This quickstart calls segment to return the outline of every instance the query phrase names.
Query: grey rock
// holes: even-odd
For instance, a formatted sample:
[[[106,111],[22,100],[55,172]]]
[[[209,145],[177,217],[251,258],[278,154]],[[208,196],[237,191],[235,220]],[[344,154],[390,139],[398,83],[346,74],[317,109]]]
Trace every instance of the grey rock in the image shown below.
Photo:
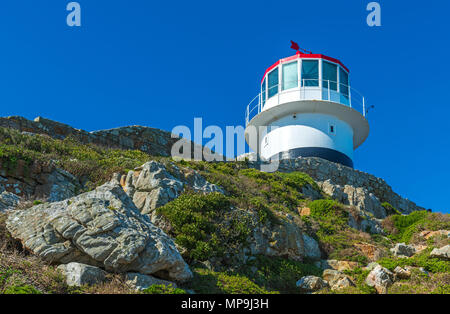
[[[375,262],[372,262],[368,264],[365,268],[367,270],[368,270],[372,271],[375,267],[380,266],[379,264]]]
[[[92,285],[100,283],[105,281],[106,277],[106,272],[97,267],[79,263],[73,262],[64,265],[60,265],[56,268],[61,271],[66,278],[67,285],[71,286],[75,286]]]
[[[20,197],[14,194],[3,190],[4,191],[0,193],[0,212],[5,212],[9,211],[14,210],[17,205],[18,205],[20,201]]]
[[[306,276],[301,278],[301,279],[297,281],[296,285],[301,291],[306,292],[311,292],[320,290],[328,286],[328,285],[322,278],[314,276]]]
[[[434,258],[438,258],[444,260],[450,260],[450,245],[447,245],[443,247],[438,249],[438,248],[433,249],[433,250],[430,255],[430,257]]]
[[[176,176],[169,172],[166,168],[164,164],[155,161],[151,161],[128,173],[124,183],[124,188],[142,214],[152,214],[156,208],[160,207],[177,198],[184,191],[185,186],[189,186],[194,191],[206,193],[217,192],[224,193],[223,189],[207,181],[200,175],[196,171],[190,170],[188,174],[185,174],[173,164],[173,169],[176,173]],[[152,220],[156,219],[152,216]]]
[[[393,247],[390,251],[396,256],[402,256],[409,257],[413,256],[416,252],[416,250],[413,246],[407,245],[404,243],[397,243],[394,248]]]
[[[305,234],[303,234],[303,239],[305,255],[307,257],[314,260],[317,260],[321,258],[321,251],[320,251],[318,242],[314,239]]]
[[[138,273],[127,273],[126,277],[126,281],[125,283],[131,288],[138,291],[144,290],[148,288],[153,285],[157,285],[172,286],[173,288],[177,288],[177,287],[176,283],[156,278],[155,277],[142,274]]]
[[[332,290],[339,290],[348,287],[355,286],[355,285],[351,279],[346,275],[339,271],[332,269],[325,269],[323,273],[323,279],[328,282],[329,285]]]
[[[393,283],[394,276],[392,272],[391,272],[387,269],[379,265],[378,265],[370,272],[365,281],[368,286],[374,287],[379,294],[386,294],[388,289]]]
[[[397,266],[393,271],[396,277],[400,279],[409,279],[411,276],[411,271],[409,269],[400,267],[401,266]]]
[[[157,273],[161,277],[182,282],[191,278],[192,274],[189,268],[180,255],[173,241],[160,229],[152,224],[148,216],[142,215],[119,184],[110,182],[90,192],[82,194],[66,201],[42,204],[33,207],[27,210],[10,212],[6,223],[7,228],[13,237],[22,241],[23,245],[37,255],[49,262],[62,263],[77,262],[100,267],[108,271],[119,272],[137,272],[145,274],[152,274]]]

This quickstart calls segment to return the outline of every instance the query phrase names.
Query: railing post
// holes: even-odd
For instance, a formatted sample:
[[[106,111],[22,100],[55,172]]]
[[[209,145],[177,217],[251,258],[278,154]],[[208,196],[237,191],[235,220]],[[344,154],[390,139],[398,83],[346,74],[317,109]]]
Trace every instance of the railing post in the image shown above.
[[[349,100],[350,108],[352,108],[352,102],[351,87],[349,86],[347,86],[348,90],[348,94]]]
[[[366,116],[365,103],[365,98],[363,95],[363,116],[365,117]]]
[[[331,97],[330,84],[330,80],[328,80],[328,101],[331,101]]]

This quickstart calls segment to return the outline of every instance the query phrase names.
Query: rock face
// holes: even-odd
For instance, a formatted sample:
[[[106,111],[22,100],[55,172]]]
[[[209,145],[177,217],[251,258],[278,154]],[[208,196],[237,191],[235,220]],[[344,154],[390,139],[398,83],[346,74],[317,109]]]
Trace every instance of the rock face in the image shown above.
[[[297,281],[296,285],[301,291],[306,292],[318,291],[328,286],[328,285],[324,280],[319,277],[313,276],[306,276],[301,278],[301,279]]]
[[[394,273],[397,278],[402,279],[409,279],[411,276],[411,272],[409,267],[401,268],[403,267],[398,266],[394,269]]]
[[[441,236],[445,237],[450,238],[450,232],[449,230],[445,230],[431,231],[427,230],[429,231],[424,231],[420,233],[420,236],[426,238],[424,239],[429,239],[433,237],[440,236]]]
[[[60,265],[56,268],[61,271],[66,278],[67,285],[72,286],[93,285],[105,281],[106,276],[106,272],[97,267],[79,263],[73,262],[64,265]]]
[[[153,285],[157,285],[172,286],[173,288],[177,288],[177,285],[173,282],[168,281],[159,279],[154,277],[137,273],[127,273],[126,278],[126,284],[133,289],[139,291],[146,289]]]
[[[407,245],[404,243],[397,243],[394,248],[391,249],[391,252],[396,256],[404,256],[409,257],[413,256],[416,252],[416,250],[413,246]]]
[[[6,212],[12,210],[19,204],[20,200],[18,196],[14,194],[9,192],[4,191],[0,193],[0,212]],[[1,187],[0,190],[1,191]]]
[[[208,182],[195,171],[190,170],[186,173],[174,165],[172,170],[174,174],[170,173],[163,164],[155,161],[151,161],[138,168],[128,173],[128,175],[121,178],[121,184],[128,195],[132,198],[134,203],[143,214],[151,214],[158,207],[162,206],[178,197],[184,190],[186,186],[197,192],[209,193],[214,192],[224,193],[223,189],[215,185]]]
[[[24,246],[40,257],[47,261],[57,263],[77,262],[104,268],[108,271],[121,272],[133,271],[145,274],[156,274],[160,277],[178,281],[184,281],[192,277],[192,273],[180,255],[173,242],[163,231],[152,224],[147,216],[141,214],[119,184],[110,182],[92,191],[62,202],[49,203],[35,206],[27,210],[10,212],[6,224],[9,231],[13,237],[21,240]]]
[[[254,224],[251,228],[253,231],[252,237],[250,240],[250,250],[252,255],[256,255],[260,254],[268,256],[285,256],[297,261],[301,261],[306,257],[313,259],[320,259],[321,253],[317,241],[305,234],[296,222],[290,217],[292,219],[280,220],[279,224],[272,226],[262,225],[257,223],[258,217],[252,216]]]
[[[279,164],[278,170],[287,172],[298,171],[306,173],[312,177],[325,192],[337,200],[347,205],[353,206],[362,212],[360,216],[368,218],[361,221],[367,220],[366,225],[359,226],[363,231],[363,228],[375,228],[369,224],[373,221],[372,217],[379,219],[385,218],[387,214],[381,203],[386,202],[390,204],[403,214],[408,214],[414,211],[425,209],[418,206],[414,203],[396,194],[388,184],[383,180],[372,175],[338,164],[319,158],[304,158],[300,157],[295,159],[281,160]],[[250,164],[257,169],[261,163],[252,160],[255,158],[249,158]]]
[[[435,250],[434,248],[430,255],[431,257],[438,258],[444,260],[450,260],[450,245],[447,245],[439,249],[435,248]]]
[[[347,270],[352,270],[358,267],[358,263],[356,262],[347,261],[329,260],[321,260],[316,263],[316,265],[320,268],[325,270],[330,269],[335,270],[341,272]]]
[[[388,287],[392,285],[393,283],[393,279],[394,277],[392,272],[391,272],[387,269],[379,265],[377,265],[369,274],[366,279],[366,284],[372,287],[374,287],[379,294],[386,294],[387,292]]]
[[[354,286],[355,286],[351,279],[346,275],[342,273],[339,271],[331,269],[326,269],[323,273],[323,279],[328,282],[329,285],[332,290],[338,290],[349,287]]]
[[[80,185],[77,179],[71,174],[55,166],[53,162],[42,162],[36,161],[30,166],[25,165],[23,161],[19,160],[15,168],[7,171],[2,166],[0,160],[0,182],[3,186],[5,190],[18,196],[23,197],[30,197],[39,199],[43,199],[50,202],[60,201],[75,196],[80,189]]]
[[[34,134],[44,134],[56,139],[63,139],[70,136],[85,144],[93,144],[106,147],[130,150],[139,150],[154,156],[171,156],[171,151],[173,144],[180,140],[178,136],[169,132],[153,128],[140,126],[130,126],[98,131],[90,132],[74,128],[65,124],[40,117],[35,118],[34,121],[18,116],[12,116],[10,117],[0,117],[0,127],[15,129],[19,131]],[[189,141],[185,141],[190,148],[193,153],[194,149],[200,147]],[[214,156],[207,148],[204,152],[208,155]],[[200,149],[205,149],[201,146]]]

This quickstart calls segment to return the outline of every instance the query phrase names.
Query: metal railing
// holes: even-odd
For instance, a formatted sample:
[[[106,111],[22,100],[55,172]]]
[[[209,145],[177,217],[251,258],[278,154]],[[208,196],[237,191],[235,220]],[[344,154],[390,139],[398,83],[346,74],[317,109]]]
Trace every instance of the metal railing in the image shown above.
[[[324,100],[339,103],[350,107],[360,112],[365,118],[367,114],[366,110],[367,106],[365,97],[355,89],[348,85],[329,80],[309,79],[302,79],[301,81],[285,82],[275,85],[264,91],[264,90],[253,98],[251,102],[247,105],[245,117],[247,126],[251,119],[262,111],[268,103],[271,107],[287,101],[280,101],[280,98],[287,98],[291,95],[295,101],[302,100]],[[282,86],[288,86],[292,83],[296,83],[296,87],[286,89]]]

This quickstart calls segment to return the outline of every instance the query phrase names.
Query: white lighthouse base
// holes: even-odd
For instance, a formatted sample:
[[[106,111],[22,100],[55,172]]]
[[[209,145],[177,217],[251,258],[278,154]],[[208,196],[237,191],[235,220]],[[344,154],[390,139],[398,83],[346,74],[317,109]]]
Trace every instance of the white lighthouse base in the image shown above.
[[[331,115],[319,113],[303,113],[301,114],[291,114],[275,120],[268,125],[267,130],[263,131],[260,141],[260,153],[262,158],[269,159],[289,159],[299,157],[319,157],[330,161],[337,162],[353,168],[353,130],[351,126],[345,122]]]

